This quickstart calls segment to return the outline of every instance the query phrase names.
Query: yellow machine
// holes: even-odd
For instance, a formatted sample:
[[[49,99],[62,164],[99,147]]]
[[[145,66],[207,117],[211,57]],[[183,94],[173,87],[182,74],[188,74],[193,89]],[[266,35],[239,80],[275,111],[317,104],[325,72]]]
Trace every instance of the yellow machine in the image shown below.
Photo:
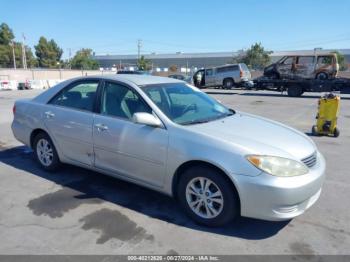
[[[337,119],[339,111],[340,101],[340,96],[336,95],[332,93],[330,93],[323,96],[319,99],[318,106],[318,113],[316,117],[317,121],[316,125],[312,126],[312,135],[333,135],[334,137],[338,137],[340,133],[337,127]]]

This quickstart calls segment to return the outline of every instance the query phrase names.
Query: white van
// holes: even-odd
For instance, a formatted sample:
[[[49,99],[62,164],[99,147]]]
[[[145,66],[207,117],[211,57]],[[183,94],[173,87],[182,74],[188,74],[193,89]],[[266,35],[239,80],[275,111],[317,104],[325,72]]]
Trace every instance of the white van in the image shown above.
[[[201,69],[196,72],[193,77],[193,82],[195,86],[199,88],[214,87],[221,87],[225,89],[229,89],[240,86],[245,85],[249,85],[251,81],[251,74],[247,66],[243,62],[238,64],[230,64],[222,66]]]

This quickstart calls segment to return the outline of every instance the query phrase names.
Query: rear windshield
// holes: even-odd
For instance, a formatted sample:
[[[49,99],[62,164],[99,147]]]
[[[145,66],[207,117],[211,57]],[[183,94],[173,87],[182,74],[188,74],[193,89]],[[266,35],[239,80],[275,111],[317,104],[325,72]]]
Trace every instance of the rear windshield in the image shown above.
[[[248,66],[247,68],[246,64],[240,64],[242,70],[245,71],[249,71]]]

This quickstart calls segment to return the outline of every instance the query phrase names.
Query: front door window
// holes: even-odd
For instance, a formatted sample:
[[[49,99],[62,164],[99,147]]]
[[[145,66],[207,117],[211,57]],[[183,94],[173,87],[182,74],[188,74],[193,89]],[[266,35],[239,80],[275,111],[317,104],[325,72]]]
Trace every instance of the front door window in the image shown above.
[[[107,115],[125,119],[132,120],[132,118],[135,113],[142,112],[152,113],[151,108],[143,101],[139,95],[130,89],[122,85],[115,83],[111,83],[107,82],[105,85],[103,95],[102,94],[101,113],[103,115]]]

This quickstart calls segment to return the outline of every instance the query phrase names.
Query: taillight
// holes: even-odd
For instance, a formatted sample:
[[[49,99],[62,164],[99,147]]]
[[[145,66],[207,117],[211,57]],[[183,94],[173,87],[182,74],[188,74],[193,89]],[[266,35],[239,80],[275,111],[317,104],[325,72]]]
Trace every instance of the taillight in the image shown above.
[[[240,77],[243,77],[243,72],[244,71],[240,70]]]
[[[12,111],[13,109],[13,114],[17,113],[16,112],[16,105],[14,105]]]

